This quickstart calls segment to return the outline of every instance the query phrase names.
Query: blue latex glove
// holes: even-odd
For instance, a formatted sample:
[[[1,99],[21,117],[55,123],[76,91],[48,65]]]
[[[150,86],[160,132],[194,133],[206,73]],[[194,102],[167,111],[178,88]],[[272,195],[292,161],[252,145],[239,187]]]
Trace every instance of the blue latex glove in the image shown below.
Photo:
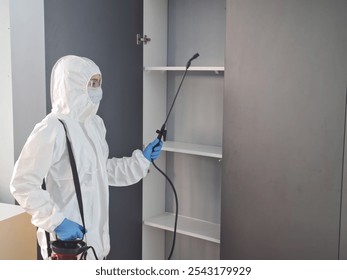
[[[57,235],[58,239],[63,240],[61,241],[71,240],[82,239],[84,230],[83,226],[80,225],[70,220],[65,218],[61,224],[57,227],[56,226],[55,232]]]
[[[163,144],[163,143],[161,140],[160,143],[159,143],[159,139],[156,138],[154,141],[147,145],[148,146],[144,149],[143,153],[146,159],[150,161],[155,160],[159,157]],[[157,146],[156,146],[158,143],[160,144]],[[155,147],[154,149],[152,148]]]

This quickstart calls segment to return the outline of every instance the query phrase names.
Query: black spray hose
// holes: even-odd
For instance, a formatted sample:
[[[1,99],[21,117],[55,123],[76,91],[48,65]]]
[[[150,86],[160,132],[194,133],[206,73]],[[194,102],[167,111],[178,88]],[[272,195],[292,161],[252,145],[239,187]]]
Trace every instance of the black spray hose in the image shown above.
[[[178,214],[178,198],[176,190],[172,182],[168,176],[154,163],[154,160],[152,160],[152,163],[154,166],[167,180],[169,182],[174,194],[176,205],[175,221],[174,226],[173,236],[173,240],[171,249],[170,253],[168,257],[168,260],[170,260],[172,256],[175,247],[176,237],[177,228]]]
[[[82,253],[80,257],[80,260],[86,260],[87,258],[87,251],[90,249],[92,249],[92,251],[94,255],[95,260],[98,260],[98,258],[94,248],[91,246],[87,246],[83,252]]]

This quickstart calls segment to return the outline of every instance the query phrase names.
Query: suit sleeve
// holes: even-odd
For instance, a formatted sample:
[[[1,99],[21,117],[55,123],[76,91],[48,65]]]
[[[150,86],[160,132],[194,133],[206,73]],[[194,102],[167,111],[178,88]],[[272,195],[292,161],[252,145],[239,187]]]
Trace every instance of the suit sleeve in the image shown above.
[[[150,162],[143,156],[143,152],[140,150],[135,150],[131,157],[115,158],[108,159],[107,164],[108,179],[111,186],[126,186],[134,184],[141,180],[141,179],[147,175],[150,164]]]

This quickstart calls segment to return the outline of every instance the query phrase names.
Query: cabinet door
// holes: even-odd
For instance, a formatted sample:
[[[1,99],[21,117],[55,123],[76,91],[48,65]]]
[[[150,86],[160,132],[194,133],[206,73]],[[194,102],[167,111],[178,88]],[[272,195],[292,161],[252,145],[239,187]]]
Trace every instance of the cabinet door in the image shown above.
[[[136,33],[142,34],[143,18],[143,1],[132,0],[122,1],[106,0],[98,2],[91,0],[61,0],[59,1],[45,1],[46,62],[47,70],[47,86],[49,90],[50,70],[57,59],[66,54],[74,54],[88,57],[92,59],[99,65],[103,75],[103,98],[98,113],[104,120],[107,130],[107,139],[110,149],[110,157],[130,156],[132,151],[137,148],[142,149],[142,46],[136,44]],[[134,186],[123,188],[110,187],[110,220],[111,250],[108,259],[141,259],[142,211],[142,181]],[[50,112],[50,102],[48,102],[48,108]],[[49,101],[50,96],[48,91],[47,97]]]
[[[322,1],[281,1],[265,0],[259,5],[254,1],[230,0],[227,9],[227,32],[224,113],[222,212],[221,255],[222,259],[337,259],[339,243],[342,171],[344,143],[347,64],[346,18],[347,2],[342,0]]]

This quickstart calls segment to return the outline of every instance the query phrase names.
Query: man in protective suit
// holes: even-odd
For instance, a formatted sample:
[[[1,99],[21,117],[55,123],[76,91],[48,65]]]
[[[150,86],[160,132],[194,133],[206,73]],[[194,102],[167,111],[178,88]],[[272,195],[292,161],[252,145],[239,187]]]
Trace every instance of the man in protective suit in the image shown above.
[[[32,217],[32,223],[38,227],[37,236],[43,258],[48,260],[47,245],[45,231],[50,233],[50,240],[68,240],[79,239],[84,236],[86,243],[94,248],[98,259],[103,259],[108,255],[110,248],[109,225],[109,195],[108,186],[125,186],[134,184],[146,176],[151,162],[159,156],[163,143],[157,139],[148,145],[144,151],[135,150],[131,157],[115,158],[108,159],[109,151],[105,138],[106,132],[103,120],[96,114],[102,97],[101,80],[101,73],[99,67],[89,59],[70,55],[60,58],[52,69],[51,80],[51,89],[52,111],[41,122],[37,124],[27,140],[15,165],[10,188],[11,192],[17,201]],[[75,159],[79,178],[84,208],[84,215],[86,231],[85,235],[78,206],[69,157],[66,138],[64,128],[59,119],[65,123]],[[41,188],[44,177],[47,190]]]

